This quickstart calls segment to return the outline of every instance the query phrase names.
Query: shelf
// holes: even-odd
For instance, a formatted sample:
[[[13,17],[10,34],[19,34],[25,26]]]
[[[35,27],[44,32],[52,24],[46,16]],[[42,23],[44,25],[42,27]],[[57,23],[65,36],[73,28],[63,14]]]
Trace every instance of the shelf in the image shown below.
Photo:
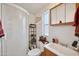
[[[61,4],[62,3],[58,4],[54,9],[54,7],[50,9],[50,26],[58,26],[69,25],[73,25],[74,20],[74,16],[76,8],[76,3],[71,3],[73,4],[67,3],[63,3]],[[61,22],[61,23],[58,22],[62,21]]]
[[[33,49],[35,44],[37,47],[35,40],[36,42],[36,24],[29,24],[29,47],[30,51],[32,47]]]
[[[56,24],[49,24],[52,26],[60,26],[69,25],[73,25],[74,22],[66,22],[68,23],[64,23]]]

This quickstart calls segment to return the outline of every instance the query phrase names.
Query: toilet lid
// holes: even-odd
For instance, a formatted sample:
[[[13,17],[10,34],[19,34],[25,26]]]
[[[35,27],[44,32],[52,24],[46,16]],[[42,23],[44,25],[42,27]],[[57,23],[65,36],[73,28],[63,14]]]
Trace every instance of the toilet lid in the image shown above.
[[[41,50],[37,48],[35,49],[33,49],[30,51],[28,53],[29,56],[33,56],[40,55],[41,54]]]

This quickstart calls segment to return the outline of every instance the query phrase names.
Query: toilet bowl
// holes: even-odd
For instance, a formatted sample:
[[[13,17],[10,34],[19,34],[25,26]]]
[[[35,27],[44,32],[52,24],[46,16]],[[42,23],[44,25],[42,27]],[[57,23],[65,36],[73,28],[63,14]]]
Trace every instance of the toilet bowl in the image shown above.
[[[28,56],[37,56],[41,55],[41,54],[44,50],[44,44],[41,42],[39,42],[39,48],[37,48],[33,49],[28,52]]]
[[[34,49],[33,49],[28,52],[28,56],[39,56],[40,55],[42,51],[40,49],[36,48]]]

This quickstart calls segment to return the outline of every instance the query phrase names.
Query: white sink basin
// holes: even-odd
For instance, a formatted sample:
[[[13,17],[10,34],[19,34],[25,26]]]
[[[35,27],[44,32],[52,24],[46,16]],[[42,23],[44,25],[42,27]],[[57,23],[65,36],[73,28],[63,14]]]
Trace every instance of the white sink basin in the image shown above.
[[[63,46],[59,44],[54,43],[50,43],[46,45],[45,44],[45,48],[46,48],[52,52],[58,55],[65,56],[78,56],[79,54],[79,53],[69,48]]]

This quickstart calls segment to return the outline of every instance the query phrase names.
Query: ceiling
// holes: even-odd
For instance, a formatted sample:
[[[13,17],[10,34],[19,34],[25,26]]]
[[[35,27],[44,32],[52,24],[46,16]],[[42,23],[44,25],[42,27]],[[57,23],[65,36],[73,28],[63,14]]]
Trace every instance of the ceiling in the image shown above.
[[[15,3],[18,5],[22,7],[27,10],[30,14],[36,14],[40,11],[42,11],[40,10],[49,5],[49,3]]]

